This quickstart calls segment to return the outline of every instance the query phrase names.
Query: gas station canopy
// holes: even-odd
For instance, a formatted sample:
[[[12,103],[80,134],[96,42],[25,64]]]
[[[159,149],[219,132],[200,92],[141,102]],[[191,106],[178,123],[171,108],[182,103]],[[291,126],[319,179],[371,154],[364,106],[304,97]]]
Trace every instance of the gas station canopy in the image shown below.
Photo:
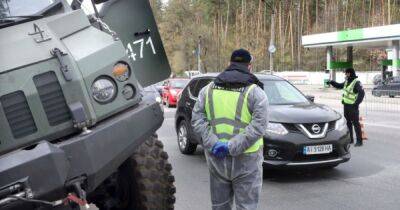
[[[319,48],[331,46],[335,48],[344,48],[350,46],[361,48],[382,48],[384,49],[393,47],[393,41],[400,40],[400,24],[396,24],[394,25],[390,25],[375,27],[356,29],[341,31],[326,33],[314,34],[310,35],[302,36],[302,43],[304,47],[309,48]]]
[[[391,50],[393,55],[392,59],[383,61],[383,65],[392,67],[393,76],[399,75],[400,69],[400,55],[399,51],[400,29],[400,24],[396,24],[394,25],[390,25],[375,27],[355,29],[326,33],[315,34],[302,36],[302,45],[307,48],[326,48],[326,63],[327,61],[326,69],[330,71],[330,78],[335,79],[336,76],[335,69],[351,68],[353,65],[353,47],[362,48]],[[336,61],[333,55],[333,48],[347,48],[347,57],[346,61]]]

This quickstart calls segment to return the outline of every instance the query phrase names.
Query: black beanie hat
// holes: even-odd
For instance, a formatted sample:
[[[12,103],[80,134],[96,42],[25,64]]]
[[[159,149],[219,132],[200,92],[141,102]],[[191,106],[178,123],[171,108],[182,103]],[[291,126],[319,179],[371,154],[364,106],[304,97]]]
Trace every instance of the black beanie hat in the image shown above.
[[[345,73],[350,73],[351,78],[352,77],[355,77],[356,75],[355,70],[352,68],[347,68],[346,70],[345,68]]]
[[[229,61],[233,62],[249,64],[252,60],[252,56],[251,56],[250,52],[244,49],[238,49],[233,52],[231,56],[231,60]]]

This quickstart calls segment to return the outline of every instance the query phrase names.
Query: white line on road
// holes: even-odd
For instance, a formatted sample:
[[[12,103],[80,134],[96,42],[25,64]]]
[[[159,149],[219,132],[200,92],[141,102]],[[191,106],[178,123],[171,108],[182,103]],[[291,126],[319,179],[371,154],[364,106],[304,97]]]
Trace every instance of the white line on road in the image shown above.
[[[176,111],[175,108],[168,108],[164,107],[164,112],[169,112],[167,113],[171,112],[175,112]]]
[[[400,129],[400,126],[389,125],[385,124],[373,123],[364,123],[365,125],[377,127],[383,127],[393,129]]]

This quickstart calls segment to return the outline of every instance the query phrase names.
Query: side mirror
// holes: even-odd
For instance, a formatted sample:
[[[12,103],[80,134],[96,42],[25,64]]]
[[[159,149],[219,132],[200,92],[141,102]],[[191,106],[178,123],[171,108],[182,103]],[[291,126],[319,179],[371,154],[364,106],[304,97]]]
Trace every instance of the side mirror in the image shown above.
[[[315,100],[315,96],[310,95],[306,95],[306,97],[310,102],[314,102]]]

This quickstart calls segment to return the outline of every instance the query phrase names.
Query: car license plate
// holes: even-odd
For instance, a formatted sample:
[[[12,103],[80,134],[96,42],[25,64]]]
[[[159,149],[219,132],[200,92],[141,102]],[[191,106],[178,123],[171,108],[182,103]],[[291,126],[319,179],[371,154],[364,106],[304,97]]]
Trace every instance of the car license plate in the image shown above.
[[[328,144],[326,145],[321,145],[309,146],[305,146],[303,149],[303,154],[307,155],[320,154],[324,154],[331,153],[333,151],[333,147],[332,144]]]

